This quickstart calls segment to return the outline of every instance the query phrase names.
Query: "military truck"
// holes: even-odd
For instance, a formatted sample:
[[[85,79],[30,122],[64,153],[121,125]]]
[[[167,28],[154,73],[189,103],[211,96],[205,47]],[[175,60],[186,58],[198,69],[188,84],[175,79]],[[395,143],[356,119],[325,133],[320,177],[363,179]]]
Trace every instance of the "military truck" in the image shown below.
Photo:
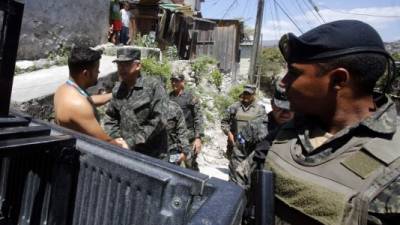
[[[19,36],[24,4],[19,0],[0,0],[0,14],[2,22],[0,44],[0,215],[0,224],[12,224],[31,225],[42,224],[73,225],[123,224],[158,225],[208,224],[217,225],[230,225],[239,224],[244,206],[244,192],[236,185],[170,164],[132,151],[128,151],[93,138],[49,123],[34,119],[17,111],[10,110],[10,100]]]

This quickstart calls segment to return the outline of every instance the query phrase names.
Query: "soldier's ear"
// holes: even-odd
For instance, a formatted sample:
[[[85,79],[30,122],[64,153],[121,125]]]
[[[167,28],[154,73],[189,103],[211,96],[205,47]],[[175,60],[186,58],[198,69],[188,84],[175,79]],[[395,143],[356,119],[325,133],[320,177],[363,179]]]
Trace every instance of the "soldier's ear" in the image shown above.
[[[329,75],[331,79],[331,87],[335,89],[335,90],[339,90],[342,89],[342,88],[350,85],[350,76],[349,71],[343,68],[338,68],[329,72]]]
[[[141,63],[138,63],[136,67],[136,69],[138,72],[141,68]]]

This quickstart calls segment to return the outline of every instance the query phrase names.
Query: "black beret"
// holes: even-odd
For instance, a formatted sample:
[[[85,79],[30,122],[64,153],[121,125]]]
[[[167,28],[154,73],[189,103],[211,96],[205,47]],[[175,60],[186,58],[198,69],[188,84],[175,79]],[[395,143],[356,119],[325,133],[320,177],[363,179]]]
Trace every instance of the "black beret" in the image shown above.
[[[285,34],[281,39],[279,43],[280,50],[285,59],[289,63],[299,63],[314,62],[346,55],[360,53],[375,53],[384,55],[390,57],[389,53],[385,50],[383,42],[376,30],[369,25],[363,22],[355,20],[340,20],[321,25],[305,33],[298,37],[291,33]]]

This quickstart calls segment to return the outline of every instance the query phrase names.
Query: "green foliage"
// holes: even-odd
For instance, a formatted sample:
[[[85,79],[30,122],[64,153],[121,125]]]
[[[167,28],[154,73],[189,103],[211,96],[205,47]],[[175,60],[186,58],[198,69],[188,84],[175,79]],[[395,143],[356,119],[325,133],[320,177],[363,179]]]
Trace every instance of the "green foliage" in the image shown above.
[[[235,101],[239,101],[239,96],[243,93],[244,87],[244,85],[242,84],[237,84],[239,85],[232,86],[228,93],[228,96],[234,100]]]
[[[168,90],[170,90],[171,89],[169,80],[171,75],[171,65],[168,61],[164,61],[160,62],[152,58],[141,59],[141,71],[145,73],[146,75],[151,76],[156,76],[161,77],[162,81]]]
[[[133,44],[137,46],[144,47],[156,48],[157,46],[157,42],[149,35],[141,35],[139,32],[134,39],[133,42]]]
[[[238,85],[232,86],[228,93],[229,94],[225,96],[223,95],[215,95],[214,98],[214,103],[220,115],[224,115],[223,114],[228,107],[234,103],[234,102],[239,101],[239,95],[243,92],[244,88],[244,85],[240,84]]]
[[[218,111],[219,115],[223,115],[226,109],[235,102],[231,97],[227,96],[220,95],[216,95],[215,97],[214,95],[214,103]]]
[[[200,83],[201,79],[207,72],[208,66],[214,64],[218,63],[217,62],[216,60],[208,56],[201,56],[192,61],[192,70],[194,71],[195,75],[195,82],[197,86]]]
[[[260,83],[262,88],[266,93],[266,94],[271,96],[274,90],[273,87],[273,83],[276,78],[281,72],[285,64],[285,62],[278,48],[264,48],[261,53],[258,59],[257,65],[258,67],[258,72],[260,75]]]
[[[400,61],[400,52],[396,52],[392,54],[393,59],[396,61]]]
[[[208,122],[213,123],[215,122],[215,119],[211,112],[207,111],[205,111],[205,115]]]
[[[173,46],[169,46],[164,50],[163,55],[169,60],[174,61],[172,60],[177,60],[179,59],[178,52],[178,51],[175,45]]]
[[[400,67],[397,65],[396,64],[395,79],[392,80],[390,85],[389,85],[388,89],[385,90],[385,88],[388,82],[389,77],[387,71],[377,82],[375,88],[379,91],[385,91],[385,93],[391,95],[393,98],[394,96],[396,97],[400,96],[400,89],[399,91],[397,87],[399,87],[400,85]],[[398,61],[400,61],[400,53],[398,52],[392,54],[393,59],[397,62]]]
[[[210,76],[210,80],[216,87],[220,92],[220,89],[222,82],[223,77],[221,73],[218,69],[214,69],[211,73]]]
[[[63,65],[67,65],[68,61],[68,57],[70,53],[71,49],[70,47],[66,46],[61,46],[61,47],[54,51],[49,53],[48,58],[49,61],[53,61],[55,64],[56,65],[62,66]]]

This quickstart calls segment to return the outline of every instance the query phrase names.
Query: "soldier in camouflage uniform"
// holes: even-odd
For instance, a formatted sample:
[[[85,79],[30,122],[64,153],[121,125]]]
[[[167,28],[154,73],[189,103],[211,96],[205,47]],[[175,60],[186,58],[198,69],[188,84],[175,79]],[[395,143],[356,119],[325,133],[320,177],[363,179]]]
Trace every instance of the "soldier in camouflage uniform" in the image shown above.
[[[290,33],[283,36],[279,44],[280,50],[288,64],[288,72],[282,81],[291,105],[296,114],[294,119],[282,127],[274,138],[270,148],[267,142],[264,151],[269,151],[265,161],[265,168],[270,170],[275,174],[276,224],[327,224],[375,225],[380,224],[389,225],[400,224],[400,202],[399,198],[400,182],[400,133],[395,106],[392,100],[386,95],[374,92],[375,83],[384,75],[388,63],[390,69],[386,80],[391,81],[394,75],[391,71],[393,62],[378,33],[370,25],[354,20],[342,20],[324,24],[311,30],[298,37]]]
[[[170,100],[174,101],[180,106],[183,111],[185,118],[186,125],[189,132],[188,135],[189,142],[192,146],[191,158],[185,161],[186,167],[197,171],[199,170],[198,165],[196,161],[197,155],[200,153],[202,145],[202,140],[201,140],[204,136],[203,118],[200,106],[199,100],[190,92],[185,89],[185,82],[184,75],[173,74],[171,78],[171,83],[173,90],[169,95]]]
[[[281,80],[282,79],[278,79],[275,83],[274,91],[274,95],[271,101],[272,112],[271,110],[266,117],[257,118],[257,119],[249,121],[248,125],[244,127],[240,133],[244,141],[237,147],[244,150],[241,151],[246,153],[247,158],[241,162],[236,170],[237,175],[237,183],[247,191],[250,186],[250,176],[252,172],[256,166],[254,160],[253,162],[254,151],[262,141],[266,138],[268,134],[275,133],[279,128],[281,126],[289,121],[293,118],[294,113],[290,109],[290,105],[285,94],[285,90],[280,86]]]
[[[166,118],[164,114],[168,110],[167,97],[164,89],[159,79],[143,76],[140,72],[140,51],[132,48],[121,48],[117,50],[117,58],[115,61],[118,67],[118,72],[121,82],[116,85],[113,90],[113,97],[106,111],[105,122],[105,128],[111,137],[122,137],[131,149],[153,157],[159,158],[166,155],[167,147]]]
[[[191,151],[188,140],[188,132],[183,112],[179,105],[175,102],[169,99],[168,104],[167,124],[168,142],[168,162],[179,165],[186,160],[190,158]]]
[[[244,127],[248,124],[249,121],[259,118],[262,120],[266,117],[266,113],[265,108],[256,101],[255,97],[255,93],[256,87],[252,85],[245,85],[244,91],[241,95],[241,100],[235,103],[228,107],[221,121],[221,128],[224,133],[228,136],[227,154],[230,161],[229,164],[229,176],[231,181],[237,182],[237,176],[236,169],[239,164],[247,157],[247,153],[243,151],[244,149],[237,146],[243,143],[244,139],[240,135],[240,133]]]

